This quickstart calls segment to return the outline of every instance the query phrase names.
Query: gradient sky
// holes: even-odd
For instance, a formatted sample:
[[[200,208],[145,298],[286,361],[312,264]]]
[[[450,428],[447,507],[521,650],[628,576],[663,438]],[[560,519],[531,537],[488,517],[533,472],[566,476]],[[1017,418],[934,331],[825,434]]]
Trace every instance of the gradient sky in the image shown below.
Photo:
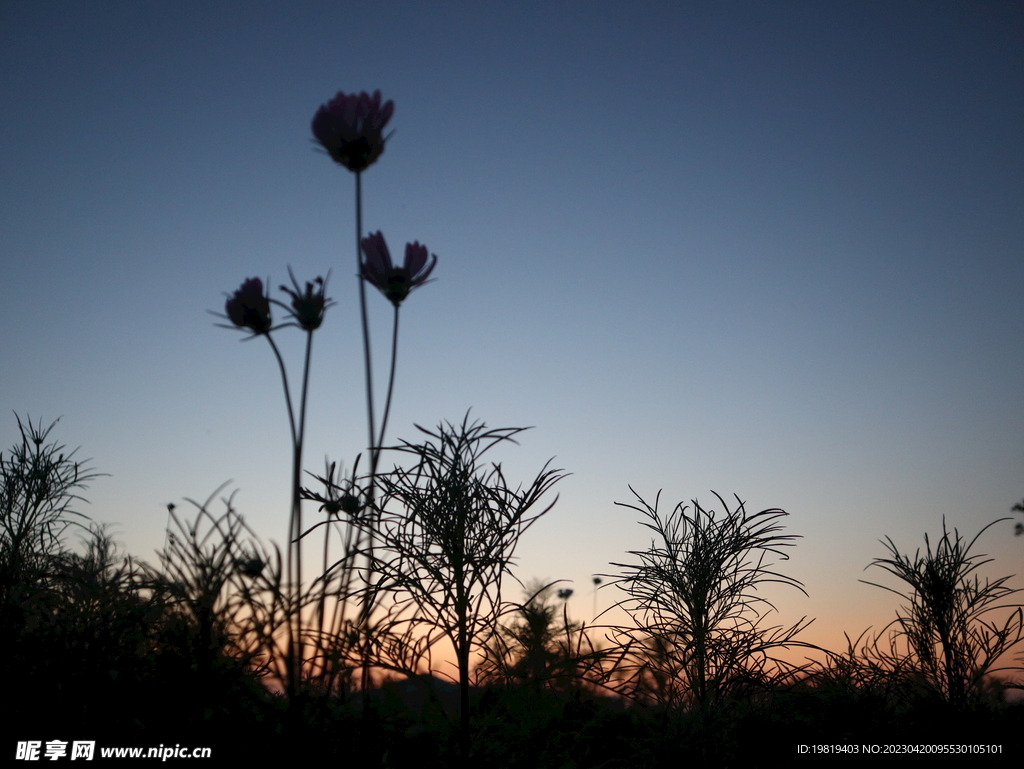
[[[560,502],[521,541],[519,577],[575,580],[571,612],[590,620],[590,578],[650,542],[631,510],[629,483],[647,499],[714,501],[710,491],[789,511],[788,531],[803,536],[785,567],[810,593],[780,596],[781,621],[817,617],[806,639],[829,646],[892,619],[898,598],[860,582],[886,535],[911,552],[946,522],[971,536],[1024,497],[1024,208],[1024,10],[1010,2],[577,2],[461,3],[5,2],[0,3],[0,448],[17,440],[14,413],[60,422],[54,434],[111,476],[92,483],[84,512],[109,523],[129,551],[148,559],[162,543],[167,502],[205,498],[230,478],[238,506],[265,539],[282,540],[286,528],[290,447],[279,378],[268,345],[214,326],[226,292],[253,275],[284,283],[288,264],[302,281],[331,270],[332,308],[315,340],[307,467],[319,471],[324,454],[349,464],[366,442],[354,258],[353,178],[310,144],[309,120],[336,91],[380,90],[396,104],[388,150],[364,176],[365,228],[383,231],[395,252],[417,239],[440,257],[434,281],[405,302],[390,441],[471,412],[492,426],[534,426],[516,446],[495,452],[513,479],[529,481],[549,457],[572,474],[559,484]],[[1024,543],[1006,521],[987,531],[978,548],[996,557],[991,575],[1024,572]],[[373,292],[373,331],[382,373],[390,327],[389,304]],[[297,376],[302,334],[279,334]]]

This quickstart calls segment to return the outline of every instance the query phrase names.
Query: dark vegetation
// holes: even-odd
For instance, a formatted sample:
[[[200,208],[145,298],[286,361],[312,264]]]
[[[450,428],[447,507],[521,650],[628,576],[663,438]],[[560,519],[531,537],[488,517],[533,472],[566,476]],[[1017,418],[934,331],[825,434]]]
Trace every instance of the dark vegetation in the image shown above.
[[[808,621],[772,624],[773,608],[758,589],[767,582],[805,590],[776,566],[796,538],[783,532],[784,510],[750,512],[719,497],[720,511],[679,505],[667,514],[639,497],[629,506],[652,534],[651,547],[633,553],[606,582],[618,586],[631,627],[587,626],[568,617],[569,590],[550,585],[515,586],[512,556],[520,535],[555,503],[546,496],[562,474],[545,466],[527,487],[509,487],[500,464],[486,464],[482,455],[521,431],[489,429],[466,419],[395,447],[411,462],[374,478],[378,497],[363,505],[365,479],[325,471],[320,492],[302,492],[322,508],[306,539],[319,536],[320,577],[308,585],[292,580],[280,551],[262,544],[227,498],[218,514],[214,496],[185,515],[171,506],[166,543],[153,566],[121,554],[108,533],[71,509],[94,473],[49,437],[53,427],[18,421],[22,439],[0,462],[0,584],[8,732],[15,740],[88,739],[103,745],[186,744],[215,747],[215,758],[330,758],[351,766],[619,767],[700,765],[755,766],[796,758],[796,744],[1000,744],[1009,756],[1024,729],[1024,706],[1008,704],[1004,689],[1018,674],[1023,612],[1005,578],[989,582],[976,575],[984,561],[955,529],[909,557],[886,539],[887,556],[871,564],[892,577],[884,587],[905,599],[897,618],[877,635],[863,634],[838,653],[809,646],[799,639]],[[67,547],[72,528],[84,541],[77,554]]]

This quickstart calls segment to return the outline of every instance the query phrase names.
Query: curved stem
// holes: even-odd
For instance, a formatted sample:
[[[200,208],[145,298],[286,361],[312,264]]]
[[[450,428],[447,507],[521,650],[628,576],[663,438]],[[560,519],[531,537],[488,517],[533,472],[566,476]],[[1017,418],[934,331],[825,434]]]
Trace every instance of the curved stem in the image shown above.
[[[278,348],[271,336],[267,333],[266,337],[275,355],[281,373],[292,438],[293,458],[292,507],[290,512],[286,569],[287,577],[286,588],[288,592],[285,597],[288,606],[287,625],[288,630],[287,675],[286,687],[290,701],[293,701],[298,689],[298,667],[299,638],[301,631],[301,620],[298,616],[298,597],[293,587],[297,584],[296,573],[296,561],[294,555],[293,544],[297,539],[295,502],[297,478],[295,468],[301,462],[299,436],[297,429],[285,364]]]
[[[293,446],[297,440],[297,434],[294,414],[288,381],[286,372],[286,368],[278,348],[269,333],[265,335],[274,353],[278,363],[282,378],[284,391],[290,424]]]
[[[383,443],[390,410],[395,376],[399,322],[399,306],[395,304],[394,313],[392,347],[388,388],[380,431],[376,444],[376,448],[371,457],[371,476],[375,476],[380,449]]]

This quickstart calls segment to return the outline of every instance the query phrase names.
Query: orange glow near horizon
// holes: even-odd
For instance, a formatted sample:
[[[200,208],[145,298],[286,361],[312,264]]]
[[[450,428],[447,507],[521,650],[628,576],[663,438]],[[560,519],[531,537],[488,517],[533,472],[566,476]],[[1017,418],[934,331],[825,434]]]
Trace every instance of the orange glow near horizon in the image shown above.
[[[802,667],[824,662],[828,656],[826,650],[842,656],[848,649],[827,646],[823,639],[843,637],[844,629],[819,626],[813,623],[787,648],[781,648],[771,655],[798,671]],[[451,683],[458,683],[457,663],[450,641],[441,638],[430,650],[430,666],[421,666],[416,675],[428,674]],[[609,648],[607,636],[613,634],[614,628],[608,624],[585,626],[586,637],[594,649]],[[859,654],[865,641],[870,640],[879,630],[884,630],[882,645],[885,650],[889,649],[887,639],[893,629],[878,628],[856,633],[849,633],[850,642],[861,641],[854,650]],[[406,674],[384,667],[371,667],[373,687],[377,687],[391,680],[402,680]],[[269,675],[263,679],[264,685],[272,692],[283,695],[285,688],[280,675]],[[993,666],[994,670],[1002,665],[1020,670],[1011,652]],[[316,670],[308,656],[313,647],[307,644],[305,675],[315,678]],[[997,671],[989,677],[1005,681],[1013,677],[1006,671]],[[777,615],[770,615],[763,627],[770,627],[779,623]],[[475,672],[482,656],[479,650],[475,653],[472,668]],[[1005,696],[1011,702],[1022,698],[1009,689]],[[624,611],[618,610],[625,629],[629,617]],[[896,648],[905,654],[906,646],[904,641],[899,641]],[[278,648],[283,652],[285,645],[282,639]],[[422,640],[424,634],[419,634],[415,639]],[[585,639],[582,647],[587,648],[588,644]],[[275,667],[283,669],[283,662]],[[574,641],[578,641],[578,636],[574,633]],[[358,685],[358,675],[355,680]]]

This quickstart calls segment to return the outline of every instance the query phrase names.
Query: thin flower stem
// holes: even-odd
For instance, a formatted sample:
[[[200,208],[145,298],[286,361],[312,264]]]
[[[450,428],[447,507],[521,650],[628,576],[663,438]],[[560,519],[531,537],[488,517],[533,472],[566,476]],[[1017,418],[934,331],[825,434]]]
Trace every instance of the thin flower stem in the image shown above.
[[[318,641],[322,646],[322,639],[324,638],[325,624],[325,611],[327,587],[328,559],[330,537],[332,529],[332,512],[328,509],[327,514],[328,517],[324,535],[322,577],[324,581],[320,589],[320,599],[318,603],[318,623],[319,630]]]
[[[356,170],[356,228],[357,278],[359,283],[361,316],[364,348],[364,358],[366,378],[369,445],[371,457],[371,470],[367,495],[367,507],[372,517],[375,495],[375,474],[377,449],[374,443],[376,433],[374,412],[371,355],[365,281],[362,276],[361,242],[362,238],[362,209],[361,172]],[[369,658],[369,649],[364,644],[364,654],[362,676],[362,685],[364,705],[368,704]],[[371,522],[371,528],[366,559],[366,580],[368,587],[372,580],[374,536]],[[372,608],[367,603],[363,610],[360,624],[365,626]]]
[[[376,446],[377,450],[373,452],[371,459],[371,476],[375,476],[380,449],[383,444],[391,404],[396,366],[397,348],[399,325],[399,305],[394,305],[394,312],[392,349],[388,387],[381,427]]]
[[[292,694],[296,691],[301,673],[302,660],[301,621],[300,610],[302,587],[302,560],[301,545],[302,527],[301,504],[301,479],[305,421],[312,347],[312,331],[308,331],[300,399],[299,421],[297,425],[285,365],[278,347],[270,335],[266,335],[277,360],[282,378],[292,437],[293,465],[287,572],[291,593],[289,631],[289,688]]]
[[[368,423],[371,458],[374,454],[375,422],[374,412],[372,376],[371,350],[367,309],[366,304],[366,292],[365,281],[362,276],[361,239],[362,227],[362,212],[361,173],[356,171],[356,235],[357,275],[359,283],[361,316],[364,352],[364,358],[366,381]],[[371,471],[370,488],[371,502],[372,500],[374,479]]]
[[[371,444],[370,497],[371,506],[369,514],[373,515],[372,505],[374,490],[373,486],[380,454],[380,448],[383,444],[392,398],[396,367],[398,334],[399,330],[399,306],[395,304],[389,380],[384,411],[381,423],[380,433],[375,444]],[[369,538],[366,579],[367,586],[371,583],[373,570],[372,563],[375,540],[375,531],[371,526]],[[362,624],[367,622],[374,608],[372,603],[366,602],[363,607]],[[364,663],[362,687],[365,693],[368,687],[369,667]]]
[[[291,431],[293,446],[297,440],[297,434],[294,415],[285,365],[283,361],[282,357],[276,344],[268,332],[265,336],[269,343],[274,353],[278,363],[282,378]]]
[[[288,585],[288,619],[287,688],[290,701],[294,699],[298,686],[298,671],[299,639],[301,632],[301,619],[298,615],[298,594],[294,587],[298,583],[295,550],[300,532],[296,529],[296,496],[300,479],[297,468],[301,468],[301,448],[288,381],[286,368],[279,350],[271,336],[267,333],[266,337],[277,359],[282,378],[291,431],[293,455],[292,503],[289,520],[288,544],[286,569]],[[307,364],[309,352],[307,347]]]
[[[295,530],[298,561],[298,572],[301,580],[301,555],[300,542],[302,535],[301,504],[301,487],[302,457],[304,442],[304,435],[310,366],[313,335],[313,331],[308,331],[303,374],[298,432],[294,447],[293,486],[293,509],[296,520],[296,526]]]
[[[339,587],[339,593],[341,597],[339,604],[335,607],[334,620],[331,627],[331,637],[337,637],[339,633],[343,631],[352,577],[352,570],[347,564],[342,572],[342,577]],[[349,525],[346,530],[343,546],[344,558],[346,562],[352,554],[353,546],[353,526]]]
[[[301,674],[301,667],[304,654],[301,632],[302,560],[302,530],[301,490],[302,461],[307,400],[313,337],[313,330],[308,330],[300,400],[299,423],[293,450],[292,511],[292,526],[294,537],[291,544],[294,548],[295,558],[294,587],[296,624],[297,630],[298,657],[296,661],[296,672]]]

